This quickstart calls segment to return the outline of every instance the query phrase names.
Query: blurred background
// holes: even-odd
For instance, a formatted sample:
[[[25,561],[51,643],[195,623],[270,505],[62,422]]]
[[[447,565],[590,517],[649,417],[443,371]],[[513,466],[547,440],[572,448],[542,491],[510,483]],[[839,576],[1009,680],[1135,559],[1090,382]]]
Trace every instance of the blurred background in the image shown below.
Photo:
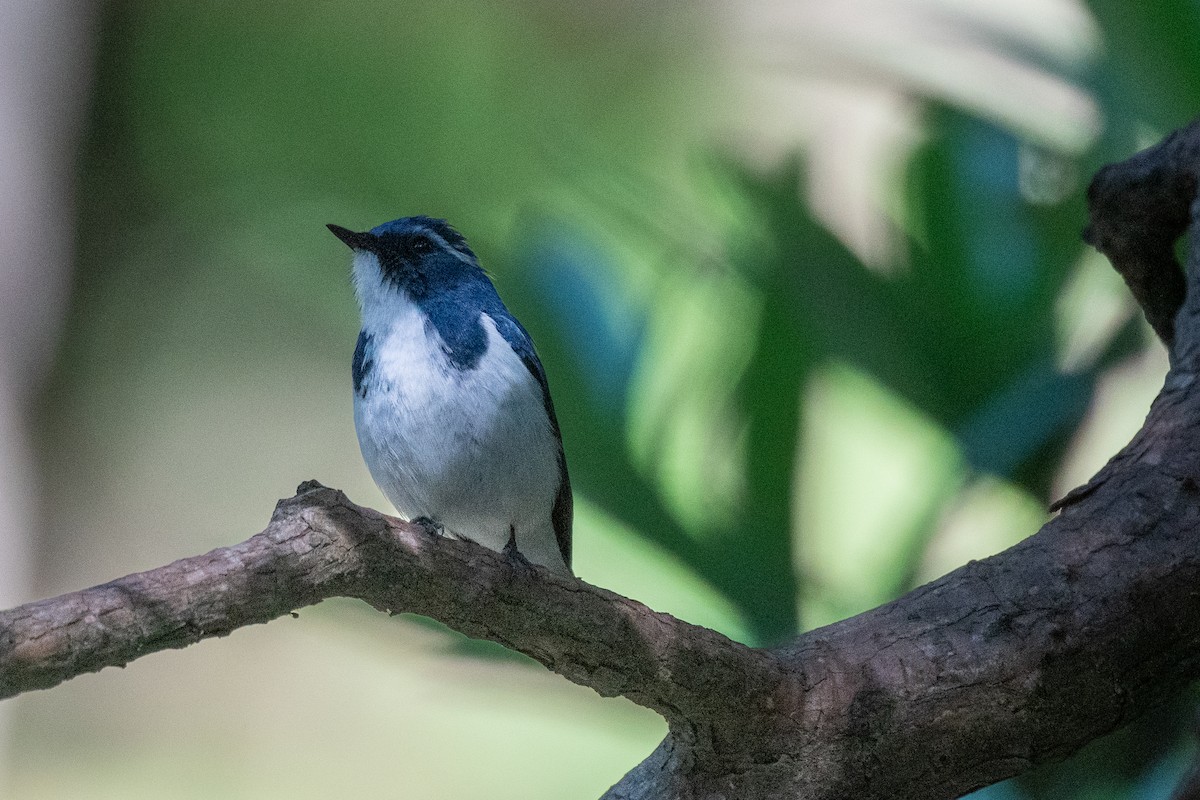
[[[841,0],[551,3],[544,0],[438,3],[51,2],[0,0],[0,600],[5,606],[80,588],[247,538],[266,524],[275,501],[312,477],[386,511],[359,457],[352,424],[349,366],[358,327],[345,250],[323,223],[360,229],[416,212],[449,218],[467,237],[538,344],[554,391],[576,494],[576,568],[580,577],[750,644],[769,644],[872,607],[967,561],[1002,550],[1040,527],[1048,502],[1093,474],[1139,427],[1167,362],[1113,271],[1080,241],[1086,182],[1097,167],[1147,145],[1200,112],[1200,7],[1189,0]],[[570,684],[530,662],[413,617],[387,618],[351,601],[332,601],[285,619],[0,704],[0,796],[18,798],[596,797],[650,752],[666,731],[656,714]],[[1186,697],[1065,763],[978,793],[979,798],[1166,798],[1191,760],[1193,699]]]

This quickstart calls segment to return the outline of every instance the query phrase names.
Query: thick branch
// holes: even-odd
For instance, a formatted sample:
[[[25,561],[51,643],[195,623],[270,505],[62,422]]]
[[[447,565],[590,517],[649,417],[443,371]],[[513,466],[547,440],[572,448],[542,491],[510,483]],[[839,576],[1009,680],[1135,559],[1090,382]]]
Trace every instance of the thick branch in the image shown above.
[[[1000,555],[970,564],[881,608],[807,634],[777,651],[754,650],[596,587],[557,577],[465,542],[443,539],[353,505],[340,493],[311,484],[280,505],[267,530],[242,544],[80,592],[0,613],[0,696],[8,696],[276,616],[336,594],[358,597],[381,609],[425,614],[469,635],[496,640],[603,694],[622,694],[665,715],[672,729],[663,744],[609,793],[610,798],[951,798],[1068,753],[1170,696],[1200,673],[1200,549],[1195,542],[1200,503],[1200,249],[1193,232],[1186,297],[1170,276],[1166,256],[1188,219],[1200,131],[1194,126],[1126,163],[1103,171],[1092,188],[1092,240],[1114,259],[1162,337],[1173,344],[1173,366],[1140,434],[1085,487],[1061,502],[1064,512],[1035,535]]]

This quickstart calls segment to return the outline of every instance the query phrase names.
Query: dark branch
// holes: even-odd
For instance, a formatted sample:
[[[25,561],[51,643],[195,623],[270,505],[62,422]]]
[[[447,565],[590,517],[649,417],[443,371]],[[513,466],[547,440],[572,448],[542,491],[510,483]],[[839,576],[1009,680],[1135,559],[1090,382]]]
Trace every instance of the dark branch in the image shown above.
[[[1087,191],[1091,219],[1084,235],[1086,240],[1109,258],[1115,269],[1121,274],[1154,330],[1170,350],[1174,343],[1176,315],[1186,296],[1184,275],[1175,256],[1174,245],[1190,223],[1189,207],[1195,192],[1200,145],[1192,128],[1174,133],[1161,143],[1117,164],[1107,166],[1098,172]]]

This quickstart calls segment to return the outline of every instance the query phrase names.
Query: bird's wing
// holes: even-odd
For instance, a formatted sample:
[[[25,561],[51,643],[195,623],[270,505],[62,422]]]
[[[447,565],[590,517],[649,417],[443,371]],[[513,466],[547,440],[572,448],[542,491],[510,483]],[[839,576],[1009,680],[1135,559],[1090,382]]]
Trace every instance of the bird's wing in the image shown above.
[[[559,426],[550,394],[545,372],[528,333],[516,319],[506,312],[494,315],[488,314],[500,334],[522,361],[541,387],[545,407],[555,436],[558,442],[558,464],[561,479],[551,516],[559,549],[568,568],[571,564],[572,540],[573,500]]]
[[[528,333],[520,323],[509,314],[488,314],[499,333],[519,357],[541,386],[546,403],[549,409],[551,402],[545,372]]]

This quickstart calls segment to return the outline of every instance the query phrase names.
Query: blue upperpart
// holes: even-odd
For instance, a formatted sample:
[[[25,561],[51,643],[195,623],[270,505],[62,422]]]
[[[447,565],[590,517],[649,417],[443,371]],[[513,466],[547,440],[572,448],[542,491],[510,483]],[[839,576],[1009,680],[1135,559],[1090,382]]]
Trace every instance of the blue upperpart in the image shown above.
[[[477,280],[465,282],[444,293],[431,296],[418,303],[442,341],[444,351],[453,367],[464,370],[474,369],[487,350],[487,335],[480,315],[486,313],[493,321],[498,333],[519,357],[545,391],[546,383],[544,371],[528,333],[506,308],[488,278],[480,273]]]
[[[443,344],[444,352],[452,365],[459,370],[474,370],[487,350],[487,335],[480,316],[485,313],[493,319],[498,331],[540,384],[549,406],[549,397],[544,371],[527,332],[508,311],[462,235],[443,220],[420,215],[397,219],[377,226],[369,231],[376,239],[373,249],[378,258],[385,280],[402,290],[421,308]],[[370,336],[363,332],[355,353],[355,390],[364,392],[362,381],[371,368]]]
[[[487,349],[487,336],[480,316],[483,311],[494,317],[508,314],[490,282],[481,272],[476,280],[465,281],[441,293],[433,293],[417,301],[431,326],[436,330],[447,358],[454,367],[461,370],[470,370],[475,368]]]
[[[536,353],[530,336],[521,324],[504,309],[503,314],[499,315],[489,314],[494,321],[498,332],[515,352],[538,382],[542,389],[548,405],[549,401],[548,386],[543,367]]]
[[[390,237],[407,238],[429,231],[437,234],[452,248],[474,259],[474,254],[467,245],[465,238],[445,220],[419,215],[394,220],[378,225],[369,232],[379,238]]]

